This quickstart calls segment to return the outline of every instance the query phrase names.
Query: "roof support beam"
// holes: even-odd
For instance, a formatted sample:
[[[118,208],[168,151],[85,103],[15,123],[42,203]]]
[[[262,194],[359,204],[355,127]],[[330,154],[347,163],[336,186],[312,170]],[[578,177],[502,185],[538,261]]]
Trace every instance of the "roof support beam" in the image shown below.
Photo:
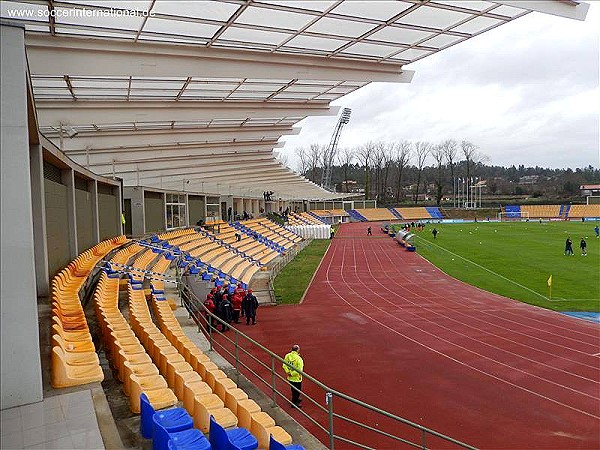
[[[183,132],[172,130],[167,130],[150,132],[138,131],[129,131],[125,133],[101,133],[79,134],[71,139],[63,139],[63,152],[78,152],[112,150],[135,148],[170,146],[171,147],[204,144],[215,144],[227,142],[276,142],[282,135],[299,135],[300,128],[281,127],[272,129],[262,128],[257,130],[250,127],[242,128],[229,128],[219,129],[203,128],[192,132],[187,130]],[[49,139],[58,145],[60,137],[56,136]]]
[[[233,167],[232,174],[242,172],[255,168],[262,168],[267,167],[272,168],[276,168],[280,167],[276,161],[270,160],[260,160],[258,161],[249,161],[246,163],[247,169],[235,163],[223,163],[219,164],[209,163],[199,163],[197,161],[193,172],[184,172],[180,170],[175,173],[166,173],[157,171],[149,167],[154,165],[154,163],[145,163],[137,164],[133,163],[125,165],[114,166],[115,173],[124,180],[134,179],[139,180],[162,179],[176,177],[176,179],[191,179],[195,177],[200,179],[204,176],[218,174]],[[107,165],[105,166],[97,166],[105,173],[112,173],[112,166]],[[189,165],[183,165],[182,168],[189,168]],[[174,169],[178,168],[178,164],[174,164]],[[183,176],[187,173],[189,176]],[[153,175],[148,176],[149,173]]]
[[[259,171],[252,171],[245,174],[241,173],[239,169],[237,172],[230,172],[228,176],[227,174],[216,174],[195,180],[189,184],[196,185],[214,181],[222,185],[246,184],[248,181],[257,180],[261,181],[268,180],[284,179],[291,182],[295,181],[296,174],[287,173],[279,168],[272,168]],[[166,183],[163,179],[163,185],[170,185],[168,184],[180,185],[183,180],[168,180]],[[234,176],[236,178],[228,178],[229,175]]]
[[[38,100],[36,103],[41,126],[77,125],[94,123],[100,127],[104,124],[143,122],[187,122],[204,120],[233,119],[242,121],[247,118],[264,119],[293,117],[302,118],[309,116],[336,116],[340,107],[331,107],[327,104],[321,103],[305,104],[282,102],[217,102],[195,101],[52,101]]]
[[[81,155],[71,158],[95,172],[104,173],[112,173],[114,171],[120,173],[157,170],[168,168],[186,167],[192,165],[200,166],[207,157],[223,154],[223,152],[206,152],[196,151],[194,155],[190,150],[181,151],[171,150],[170,151],[152,152],[151,156],[142,153],[135,155],[125,153],[120,156],[115,156],[114,154],[102,155],[93,154]],[[250,155],[268,151],[269,147],[253,147],[244,151],[240,151],[229,156],[234,159],[243,155]]]
[[[180,77],[240,78],[241,73],[246,78],[257,78],[261,79],[342,80],[364,82],[410,82],[414,71],[403,71],[400,63],[378,63],[369,61],[339,60],[322,57],[294,54],[293,55],[228,49],[208,48],[201,46],[177,46],[161,43],[98,40],[74,37],[55,37],[49,41],[46,36],[31,35],[26,38],[27,53],[31,72],[37,74],[83,76]]]
[[[131,179],[142,180],[150,180],[164,178],[184,179],[189,179],[204,172],[203,168],[209,168],[213,172],[217,169],[210,164],[212,160],[207,159],[200,164],[196,160],[191,164],[180,164],[176,167],[169,166],[169,168],[150,170],[144,170],[144,166],[140,166],[135,172],[127,172],[121,173],[121,177],[125,180]],[[245,164],[260,163],[276,163],[275,159],[267,157],[254,159],[239,157],[234,160]]]

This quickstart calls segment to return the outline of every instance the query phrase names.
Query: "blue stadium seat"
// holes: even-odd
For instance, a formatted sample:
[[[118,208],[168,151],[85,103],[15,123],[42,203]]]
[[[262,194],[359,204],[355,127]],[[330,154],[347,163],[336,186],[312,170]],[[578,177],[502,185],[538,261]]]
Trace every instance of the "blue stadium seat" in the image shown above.
[[[169,433],[168,448],[170,450],[209,450],[212,448],[210,443],[200,430],[194,428],[180,432]]]
[[[258,442],[246,428],[234,428],[226,430],[217,423],[211,414],[210,420],[209,439],[213,450],[232,450],[236,449],[243,450],[255,450],[258,446]]]
[[[285,446],[274,439],[272,435],[270,436],[269,449],[270,450],[305,450],[303,446],[294,444]]]
[[[152,450],[167,450],[168,448],[169,434],[193,429],[193,420],[184,408],[174,408],[174,409],[158,411],[152,417],[153,425]]]
[[[141,416],[140,425],[140,430],[143,437],[150,440],[153,436],[154,422],[154,416],[158,414],[151,405],[146,394],[142,393],[140,397]],[[161,415],[160,419],[170,423],[180,422],[188,428],[189,422],[193,427],[193,421],[187,412],[183,407],[158,411]]]

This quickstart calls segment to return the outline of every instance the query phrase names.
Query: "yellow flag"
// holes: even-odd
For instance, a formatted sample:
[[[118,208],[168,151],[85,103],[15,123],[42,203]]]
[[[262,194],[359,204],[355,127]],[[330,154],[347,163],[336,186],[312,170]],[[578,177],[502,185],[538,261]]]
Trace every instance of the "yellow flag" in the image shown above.
[[[551,287],[552,285],[552,275],[550,275],[549,279],[548,277],[547,283],[548,287]]]

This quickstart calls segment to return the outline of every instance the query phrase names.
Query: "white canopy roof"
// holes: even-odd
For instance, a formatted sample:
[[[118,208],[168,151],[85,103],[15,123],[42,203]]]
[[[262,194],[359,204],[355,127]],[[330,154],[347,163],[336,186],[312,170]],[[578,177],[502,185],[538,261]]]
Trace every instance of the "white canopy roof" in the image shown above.
[[[373,81],[409,82],[413,74],[402,67],[535,10],[582,20],[589,6],[575,1],[435,1],[423,0],[389,1],[323,0],[301,1],[266,0],[178,1],[156,0],[111,1],[107,0],[46,1],[30,0],[0,2],[2,17],[20,20],[27,29],[27,53],[41,131],[76,161],[98,174],[122,177],[125,185],[141,185],[161,188],[260,197],[265,190],[273,190],[280,198],[315,199],[340,198],[283,167],[272,154],[282,136],[300,132],[293,125],[307,116],[336,115],[338,110],[329,103]]]

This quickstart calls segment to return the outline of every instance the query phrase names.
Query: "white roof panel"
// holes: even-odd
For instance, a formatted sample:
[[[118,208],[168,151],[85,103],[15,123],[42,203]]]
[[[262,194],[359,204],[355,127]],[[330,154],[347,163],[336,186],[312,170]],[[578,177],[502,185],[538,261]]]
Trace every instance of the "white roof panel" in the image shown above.
[[[367,1],[347,1],[342,3],[332,10],[333,13],[357,17],[361,17],[384,21],[386,21],[409,8],[411,4],[392,0],[383,1],[379,0],[371,0]]]
[[[234,41],[245,43],[254,43],[272,45],[279,45],[290,35],[278,32],[266,31],[255,29],[247,29],[228,27],[216,42],[218,43],[223,40]]]
[[[469,14],[446,9],[436,8],[424,5],[400,18],[397,22],[398,23],[421,26],[423,27],[441,29],[446,29],[451,27],[459,22],[471,17]]]
[[[237,19],[236,23],[253,25],[270,27],[277,26],[278,28],[291,29],[298,29],[303,27],[316,18],[312,15],[255,7],[250,6],[243,11]]]
[[[169,34],[183,36],[188,36],[205,38],[210,39],[213,35],[220,27],[217,25],[211,25],[192,22],[187,22],[176,20],[171,20],[149,17],[143,29],[144,32],[149,32]]]
[[[326,17],[321,19],[307,29],[307,31],[328,35],[332,35],[355,38],[360,36],[375,27],[377,25],[369,23]]]
[[[203,19],[209,20],[226,21],[237,11],[239,5],[229,3],[199,0],[190,1],[180,0],[156,0],[152,11],[158,14]]]

